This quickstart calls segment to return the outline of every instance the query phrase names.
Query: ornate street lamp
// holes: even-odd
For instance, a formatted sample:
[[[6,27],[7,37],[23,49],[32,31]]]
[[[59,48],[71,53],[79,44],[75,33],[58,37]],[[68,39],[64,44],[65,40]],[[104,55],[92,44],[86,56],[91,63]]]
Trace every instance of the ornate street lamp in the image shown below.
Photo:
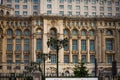
[[[44,78],[45,76],[45,61],[49,56],[49,54],[41,53],[40,53],[37,55],[39,59],[40,58],[42,61],[43,59],[44,67],[44,71],[43,69],[44,73]]]
[[[56,49],[56,60],[57,58],[56,66],[56,70],[57,78],[59,73],[58,68],[59,70],[58,61],[59,57],[58,56],[59,49],[61,49],[63,47],[68,45],[68,40],[69,39],[65,38],[62,40],[61,40],[54,38],[50,37],[52,38],[48,39],[47,43],[48,47],[53,47],[51,48]]]

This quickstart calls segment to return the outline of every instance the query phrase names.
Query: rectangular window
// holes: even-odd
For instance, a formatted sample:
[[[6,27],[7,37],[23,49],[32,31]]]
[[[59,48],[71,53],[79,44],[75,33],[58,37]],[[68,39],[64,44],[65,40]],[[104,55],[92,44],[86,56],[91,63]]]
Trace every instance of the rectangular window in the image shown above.
[[[69,63],[69,55],[64,55],[64,63]]]
[[[67,45],[68,46],[64,46],[64,50],[67,51],[69,50],[69,46]]]
[[[7,44],[7,50],[12,50],[13,47],[12,44]]]
[[[34,10],[38,10],[38,5],[34,5],[33,8]]]
[[[16,60],[16,64],[20,64],[22,62],[20,60]]]
[[[23,11],[23,15],[27,15],[27,11]]]
[[[51,63],[56,63],[56,55],[55,54],[51,54],[50,57]]]
[[[96,0],[92,0],[92,4],[96,4]]]
[[[73,63],[78,63],[78,55],[73,55],[72,58]]]
[[[82,62],[86,63],[86,55],[82,55]]]
[[[100,5],[103,5],[104,4],[104,0],[100,0]]]
[[[92,6],[92,10],[95,11],[96,11],[96,6]]]
[[[95,61],[95,56],[94,55],[90,55],[90,63],[94,63]]]
[[[28,0],[24,0],[24,3],[27,3]]]
[[[112,16],[112,13],[108,13],[108,16]]]
[[[104,11],[104,7],[100,7],[100,11]]]
[[[52,12],[53,11],[49,10],[48,9],[47,14],[52,14]]]
[[[12,60],[7,60],[7,64],[12,64]]]
[[[59,11],[59,14],[64,15],[64,11]]]
[[[51,3],[53,1],[51,0],[47,0],[47,2]]]
[[[38,0],[31,0],[35,3],[38,3],[40,1]]]
[[[88,4],[88,0],[84,0],[84,4]]]
[[[36,44],[36,49],[38,50],[42,50],[42,39],[37,39]]]
[[[109,51],[113,50],[113,41],[110,39],[106,39],[106,50]]]
[[[80,2],[80,0],[76,0],[76,4],[79,4]]]
[[[13,1],[11,0],[7,0],[8,3],[11,3]]]
[[[7,7],[12,7],[12,5],[11,4],[7,4]]]
[[[19,3],[19,0],[15,0],[15,2]]]
[[[107,63],[110,63],[111,65],[113,58],[112,60],[112,55],[107,55]]]
[[[68,11],[68,15],[72,15],[72,11]]]
[[[15,9],[19,9],[19,5],[15,5]]]
[[[94,40],[90,40],[90,51],[94,51],[95,49],[95,41]]]
[[[68,3],[72,3],[72,0],[67,0]]]
[[[78,48],[78,44],[77,40],[72,40],[72,50],[77,50]]]
[[[108,11],[112,11],[112,7],[108,7]]]
[[[116,7],[116,11],[119,12],[120,10],[120,8],[118,7]]]
[[[76,6],[76,10],[80,10],[80,6]]]
[[[96,13],[97,12],[92,12],[92,16],[93,14],[95,17]]]
[[[64,9],[64,5],[59,5],[60,10],[61,9]]]
[[[119,6],[120,2],[118,1],[114,3],[116,4],[114,5]]]
[[[19,11],[15,11],[15,14],[18,15],[19,15]]]
[[[16,51],[20,51],[21,49],[21,44],[16,44]]]
[[[86,40],[81,40],[81,47],[82,51],[86,51]]]
[[[113,3],[111,1],[107,1],[107,5],[111,5]]]
[[[64,3],[64,0],[59,0],[60,3]]]
[[[88,11],[88,6],[84,6],[84,11]]]
[[[51,4],[47,4],[47,8],[50,9],[52,8],[52,5]]]
[[[27,5],[23,5],[23,9],[27,9]]]
[[[71,10],[72,10],[72,5],[68,5],[68,9]]]
[[[24,60],[24,64],[29,64],[29,60]]]
[[[85,16],[89,15],[88,14],[88,12],[84,12]]]
[[[76,15],[80,15],[80,12],[76,12]]]
[[[103,14],[105,13],[100,13],[101,16],[105,15]]]

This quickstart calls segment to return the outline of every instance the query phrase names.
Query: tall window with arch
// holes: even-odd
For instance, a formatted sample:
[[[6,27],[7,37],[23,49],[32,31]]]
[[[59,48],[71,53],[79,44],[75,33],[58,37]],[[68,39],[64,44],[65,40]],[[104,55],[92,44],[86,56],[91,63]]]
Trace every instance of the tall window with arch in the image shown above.
[[[12,36],[13,34],[13,33],[12,29],[7,29],[7,35]]]
[[[21,36],[21,30],[17,29],[16,32],[16,36]]]
[[[86,36],[86,30],[82,30],[81,33],[82,36]]]
[[[57,35],[57,31],[56,28],[51,28],[50,31],[50,35],[52,36],[56,36]]]
[[[24,34],[25,36],[29,36],[30,34],[30,32],[27,28],[25,31],[24,29]]]
[[[90,36],[94,36],[95,35],[94,30],[90,30],[89,34]]]
[[[72,34],[73,36],[77,36],[78,32],[76,29],[73,29]]]

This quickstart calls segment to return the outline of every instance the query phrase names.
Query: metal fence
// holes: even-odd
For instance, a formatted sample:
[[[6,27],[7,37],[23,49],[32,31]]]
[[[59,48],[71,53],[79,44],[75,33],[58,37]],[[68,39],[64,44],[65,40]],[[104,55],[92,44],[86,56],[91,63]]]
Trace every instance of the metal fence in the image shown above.
[[[0,80],[33,80],[33,78],[31,74],[27,74],[17,73],[0,73]]]

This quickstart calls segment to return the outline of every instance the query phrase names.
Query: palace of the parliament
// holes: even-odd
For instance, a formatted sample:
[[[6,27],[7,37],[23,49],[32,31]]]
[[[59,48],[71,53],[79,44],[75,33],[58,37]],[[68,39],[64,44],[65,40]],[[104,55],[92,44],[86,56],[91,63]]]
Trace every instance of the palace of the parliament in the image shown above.
[[[25,70],[26,66],[30,66],[30,62],[37,62],[43,59],[38,58],[38,54],[44,53],[45,54],[49,54],[49,57],[46,57],[45,62],[45,71],[46,75],[48,74],[52,74],[56,73],[56,50],[51,48],[47,46],[47,42],[50,37],[54,37],[57,39],[61,40],[65,38],[69,38],[68,46],[66,47],[62,47],[59,51],[58,56],[59,54],[59,73],[69,74],[73,75],[73,69],[74,65],[82,61],[83,61],[89,70],[90,75],[94,74],[94,66],[95,58],[97,59],[98,73],[99,74],[102,72],[110,72],[111,70],[112,65],[112,61],[115,60],[117,61],[117,71],[119,74],[120,70],[120,0],[0,0],[0,55],[0,73],[11,73],[9,72],[21,73]],[[41,63],[41,67],[43,68],[43,63]]]

